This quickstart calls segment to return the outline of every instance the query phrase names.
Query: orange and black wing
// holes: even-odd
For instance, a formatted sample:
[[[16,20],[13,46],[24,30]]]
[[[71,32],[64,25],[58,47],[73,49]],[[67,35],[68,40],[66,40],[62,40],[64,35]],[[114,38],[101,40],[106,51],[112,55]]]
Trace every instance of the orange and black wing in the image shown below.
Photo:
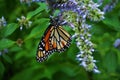
[[[42,38],[38,46],[37,55],[36,53],[37,57],[37,60],[40,62],[42,62],[47,59],[48,55],[52,53],[53,51],[52,47],[50,47],[50,38],[51,32],[53,29],[55,27],[50,25],[46,30],[43,37]]]
[[[65,50],[65,49],[69,47],[71,39],[69,34],[60,26],[56,26],[50,25],[46,31],[45,32],[43,37],[42,38],[41,42],[39,44],[37,52],[37,60],[40,62],[42,62],[47,59],[48,55],[54,52],[54,51],[61,52]]]
[[[62,52],[67,48],[69,47],[71,40],[71,36],[60,26],[58,26],[58,27],[54,29],[51,33],[51,42],[50,42],[53,49],[58,52]]]

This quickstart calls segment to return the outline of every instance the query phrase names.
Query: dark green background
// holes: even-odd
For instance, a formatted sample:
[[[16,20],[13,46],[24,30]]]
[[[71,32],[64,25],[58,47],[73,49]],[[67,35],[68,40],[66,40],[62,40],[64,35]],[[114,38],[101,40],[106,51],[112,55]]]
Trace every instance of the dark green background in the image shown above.
[[[79,51],[77,47],[76,46],[75,40],[73,38],[71,46],[65,52],[58,54],[60,53],[55,53],[50,56],[48,60],[42,63],[38,63],[36,60],[36,52],[38,44],[46,28],[48,27],[49,23],[49,13],[46,11],[47,7],[45,4],[37,3],[32,3],[31,5],[23,4],[20,3],[19,0],[0,0],[0,17],[4,16],[7,21],[7,26],[0,29],[0,52],[4,49],[8,49],[8,53],[0,55],[0,80],[120,80],[120,50],[115,48],[114,47],[113,45],[115,40],[120,37],[120,2],[117,3],[114,9],[110,12],[105,13],[105,18],[103,21],[97,22],[89,22],[92,26],[91,32],[92,36],[92,42],[95,43],[95,51],[93,55],[96,60],[97,60],[96,65],[97,63],[98,69],[102,72],[99,74],[94,73],[90,72],[87,72],[83,67],[79,66],[79,64],[76,59],[76,56]],[[20,18],[23,14],[25,16],[33,22],[32,26],[31,27],[27,29],[24,26],[22,31],[20,31],[18,23],[16,19],[16,18]],[[24,41],[21,47],[19,47],[16,43],[17,39],[18,39],[20,38]],[[71,28],[65,27],[64,27],[68,32],[73,34],[74,33]],[[103,9],[103,7],[111,0],[105,0],[103,4],[100,8]]]

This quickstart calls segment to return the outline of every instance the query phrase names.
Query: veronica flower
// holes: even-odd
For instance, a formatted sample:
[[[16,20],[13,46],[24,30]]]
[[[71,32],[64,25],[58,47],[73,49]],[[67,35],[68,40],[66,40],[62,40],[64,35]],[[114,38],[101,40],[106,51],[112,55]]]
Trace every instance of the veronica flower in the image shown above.
[[[4,54],[8,53],[8,49],[4,49],[0,51],[0,56]]]
[[[91,41],[91,36],[93,36],[89,33],[89,29],[90,30],[92,26],[87,24],[86,23],[86,19],[88,18],[93,21],[98,21],[104,19],[104,13],[98,9],[99,5],[96,3],[95,3],[91,0],[86,3],[84,2],[86,1],[80,0],[82,1],[72,0],[74,1],[68,0],[67,2],[63,3],[58,5],[58,4],[54,6],[55,8],[60,9],[63,14],[64,18],[69,24],[75,32],[74,36],[73,34],[73,39],[75,36],[77,47],[78,47],[80,51],[77,56],[77,60],[81,63],[79,64],[82,65],[87,71],[91,71],[99,73],[99,71],[96,66],[95,64],[96,60],[94,60],[92,55],[95,50],[94,49],[94,45]]]
[[[106,5],[103,9],[104,12],[108,12],[112,11],[116,4],[117,4],[118,0],[112,0],[111,2]]]
[[[22,30],[24,26],[27,28],[29,28],[31,25],[33,23],[26,18],[27,17],[21,16],[21,20],[20,18],[17,18],[18,23],[19,21],[20,30]]]
[[[114,47],[119,47],[120,45],[120,39],[116,39],[114,43]]]
[[[0,19],[0,28],[6,26],[7,24],[6,19],[2,16]]]

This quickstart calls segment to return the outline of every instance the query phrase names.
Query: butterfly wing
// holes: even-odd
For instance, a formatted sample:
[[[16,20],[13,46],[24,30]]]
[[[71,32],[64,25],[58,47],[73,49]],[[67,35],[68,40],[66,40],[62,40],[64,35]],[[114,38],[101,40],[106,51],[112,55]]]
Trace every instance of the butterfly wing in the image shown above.
[[[52,31],[54,27],[50,25],[46,30],[43,37],[42,37],[41,41],[38,46],[37,55],[36,53],[37,57],[37,61],[42,62],[47,59],[48,55],[52,53],[53,51],[52,47],[50,47],[50,39],[51,31]]]
[[[52,31],[51,38],[51,44],[55,51],[59,52],[63,52],[65,49],[69,47],[71,40],[71,38],[69,34],[60,26],[58,26],[58,27],[53,30],[55,31]]]
[[[50,25],[46,31],[45,32],[43,37],[42,38],[41,42],[39,44],[37,54],[37,60],[40,62],[42,62],[47,59],[48,55],[54,52],[54,51],[61,52],[65,50],[65,49],[69,47],[71,39],[69,34],[60,26],[54,27],[56,26]]]

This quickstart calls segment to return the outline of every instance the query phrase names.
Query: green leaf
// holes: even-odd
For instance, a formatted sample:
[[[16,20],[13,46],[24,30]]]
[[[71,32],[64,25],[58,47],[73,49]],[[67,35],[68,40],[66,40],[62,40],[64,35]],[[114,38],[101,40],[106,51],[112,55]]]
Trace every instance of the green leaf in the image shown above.
[[[75,67],[74,65],[69,63],[65,63],[64,66],[64,68],[61,68],[61,71],[65,72],[67,75],[71,76],[75,76],[76,75],[75,71],[76,70],[72,68]],[[62,65],[61,64],[61,66],[62,66]],[[68,66],[69,66],[69,67],[68,68]]]
[[[108,17],[104,20],[103,21],[104,24],[109,25],[107,26],[111,28],[112,29],[113,29],[117,31],[120,31],[120,23],[119,19],[117,15],[112,16]]]
[[[15,45],[9,49],[11,52],[18,52],[22,50],[22,48],[17,45]]]
[[[108,71],[109,72],[115,72],[115,71],[117,67],[117,60],[118,58],[116,53],[113,53],[111,52],[106,54],[104,59],[103,62],[104,65]]]
[[[43,32],[45,32],[47,26],[50,25],[48,24],[48,20],[43,20],[43,19],[38,20],[41,22],[41,21],[45,21],[42,23],[43,25],[40,26],[40,25],[34,28],[33,29],[28,37],[27,36],[25,40],[38,36],[38,35],[41,36],[43,34]],[[46,22],[45,22],[46,21]]]
[[[0,62],[0,80],[3,75],[5,70],[4,64],[3,66],[2,62]]]
[[[12,64],[12,60],[7,54],[3,54],[3,55],[4,61],[5,59],[8,63]]]
[[[15,42],[11,40],[7,39],[3,39],[1,40],[0,41],[0,50],[11,47]]]
[[[28,69],[24,69],[19,72],[18,72],[9,80],[21,80],[22,77],[22,80],[41,80],[39,79],[35,79],[39,74],[39,78],[44,76],[46,74],[40,73],[43,72],[43,68],[41,71],[42,65],[41,67],[39,66],[33,66],[31,67],[26,68]]]
[[[41,7],[39,7],[34,11],[28,13],[27,18],[28,19],[30,19],[34,16],[38,14],[40,14],[41,11],[46,9],[46,5],[43,3],[41,3],[40,6]]]
[[[76,44],[73,43],[73,44],[70,45],[70,47],[68,48],[68,50],[67,50],[67,55],[71,59],[76,61],[76,55],[78,54],[79,51],[79,49],[77,48]],[[73,50],[73,47],[75,50]],[[71,42],[72,43],[72,42]]]
[[[0,36],[5,37],[6,37],[12,34],[19,26],[17,24],[13,23],[9,24],[5,27],[3,29],[0,33],[1,34],[3,34]]]

